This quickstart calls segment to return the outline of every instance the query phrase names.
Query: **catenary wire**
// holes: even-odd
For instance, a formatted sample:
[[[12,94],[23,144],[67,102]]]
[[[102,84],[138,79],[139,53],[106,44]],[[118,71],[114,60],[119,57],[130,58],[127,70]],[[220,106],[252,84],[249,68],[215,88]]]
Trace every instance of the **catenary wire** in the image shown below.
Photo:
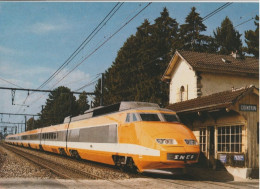
[[[117,3],[112,9],[98,25],[87,37],[80,45],[70,56],[52,75],[39,87],[38,88],[38,89],[43,87],[53,79],[63,68],[64,67],[69,64],[74,57],[82,50],[81,47],[84,46],[84,45],[92,35],[100,26],[109,16],[114,10],[118,5],[120,3]],[[122,5],[121,3],[120,7]],[[116,12],[118,10],[117,8]],[[114,13],[113,14],[114,16]]]
[[[0,80],[4,81],[15,86],[19,88],[24,88],[11,82],[4,79],[0,77]]]
[[[70,56],[53,74],[40,86],[37,89],[43,88],[45,86],[55,77],[73,60],[74,57],[78,55],[81,51],[90,41],[106,24],[119,9],[123,4],[124,3],[117,3],[112,9],[106,16],[98,25],[88,36],[81,44]],[[24,105],[27,99],[28,99],[29,95],[28,95],[24,101],[23,103]],[[119,4],[119,6],[115,11],[115,9]],[[95,33],[94,34],[94,35],[91,34]],[[33,94],[33,93],[34,92],[30,93]],[[103,25],[101,24],[104,23]],[[19,109],[18,112],[20,111]],[[98,28],[98,32],[97,30]]]
[[[105,44],[112,38],[127,25],[135,18],[143,11],[152,3],[150,2],[129,20],[115,32],[107,39],[99,46],[93,51],[88,55],[80,62],[70,71],[64,76],[56,83],[50,88],[53,88],[61,81],[66,77],[72,72],[87,59],[91,56]]]
[[[150,2],[130,19],[122,26],[108,38],[100,45],[93,51],[88,55],[80,62],[70,71],[64,76],[56,83],[50,88],[52,89],[60,82],[66,77],[80,65],[88,58],[92,55],[98,50],[112,38],[127,25],[142,12],[150,5],[153,3],[151,2]],[[42,96],[41,97],[37,99],[30,104],[32,104],[39,100]]]
[[[204,21],[208,19],[222,10],[227,7],[231,5],[233,3],[225,3],[225,4],[213,11],[204,17],[203,16],[202,21]]]

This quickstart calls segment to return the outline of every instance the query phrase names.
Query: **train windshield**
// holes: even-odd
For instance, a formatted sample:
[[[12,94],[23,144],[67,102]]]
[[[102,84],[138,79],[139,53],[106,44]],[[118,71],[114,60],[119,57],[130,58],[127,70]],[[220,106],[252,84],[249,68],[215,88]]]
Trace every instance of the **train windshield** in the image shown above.
[[[171,114],[162,114],[167,122],[180,122],[179,117],[178,119],[177,115]]]
[[[162,121],[158,118],[160,117],[156,114],[150,114],[140,113],[140,118],[141,116],[142,121]]]

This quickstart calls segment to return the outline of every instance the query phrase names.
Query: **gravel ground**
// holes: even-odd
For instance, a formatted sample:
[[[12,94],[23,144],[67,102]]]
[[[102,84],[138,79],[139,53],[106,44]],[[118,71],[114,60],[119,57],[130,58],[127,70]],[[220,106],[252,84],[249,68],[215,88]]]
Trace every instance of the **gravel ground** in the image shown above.
[[[72,159],[63,157],[49,153],[45,153],[34,150],[24,148],[20,147],[15,147],[21,149],[29,153],[41,156],[41,157],[50,159],[50,160],[58,162],[66,165],[71,166],[98,176],[105,179],[117,179],[115,180],[122,179],[127,179],[135,177],[138,177],[138,175],[131,175],[113,168],[108,167],[105,165],[95,163],[86,161],[76,161]],[[24,168],[27,169],[21,172],[25,172],[24,175],[29,174],[35,175],[39,169],[37,168],[32,168],[32,166],[27,166],[31,169]],[[17,163],[13,163],[17,160],[13,159],[12,159],[7,163],[7,167],[9,167],[8,163],[9,164],[13,164],[15,165]],[[17,167],[12,167],[10,168],[14,170],[19,170],[19,165],[18,164]],[[16,155],[15,155],[10,152],[9,151],[9,156],[13,155],[13,158],[17,158]],[[26,164],[30,165],[27,161]],[[2,146],[0,149],[4,149]],[[2,177],[2,174],[0,174],[0,177]],[[5,155],[2,156],[5,157]],[[25,164],[24,167],[26,167]]]
[[[35,178],[48,179],[55,178],[55,176],[47,170],[41,168],[14,154],[5,149],[0,145],[0,178],[15,178],[19,177],[24,178]]]

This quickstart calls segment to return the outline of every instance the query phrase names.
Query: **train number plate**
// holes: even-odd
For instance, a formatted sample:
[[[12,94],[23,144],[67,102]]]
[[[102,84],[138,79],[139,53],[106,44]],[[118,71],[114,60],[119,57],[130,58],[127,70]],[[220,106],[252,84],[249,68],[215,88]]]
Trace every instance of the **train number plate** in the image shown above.
[[[167,153],[167,160],[174,160],[183,161],[196,160],[198,155],[196,154],[181,154]]]

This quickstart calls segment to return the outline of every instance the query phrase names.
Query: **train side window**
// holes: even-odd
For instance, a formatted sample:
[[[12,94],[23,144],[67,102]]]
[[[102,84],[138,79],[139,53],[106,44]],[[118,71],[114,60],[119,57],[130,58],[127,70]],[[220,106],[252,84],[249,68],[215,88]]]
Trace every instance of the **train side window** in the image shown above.
[[[126,122],[130,122],[130,113],[128,113],[126,119],[125,123]]]
[[[141,116],[142,121],[160,121],[160,119],[157,114],[152,114],[140,113],[140,118]]]
[[[135,114],[133,114],[133,122],[137,121],[137,118]]]

